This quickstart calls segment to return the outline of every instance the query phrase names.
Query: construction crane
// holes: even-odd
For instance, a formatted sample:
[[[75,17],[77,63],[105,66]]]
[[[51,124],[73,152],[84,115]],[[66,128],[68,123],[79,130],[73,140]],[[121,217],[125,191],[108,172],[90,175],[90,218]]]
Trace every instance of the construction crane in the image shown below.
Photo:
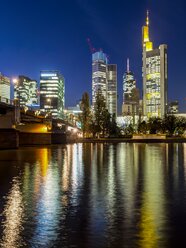
[[[87,42],[91,53],[92,54],[98,51],[102,52],[101,51],[103,52],[103,49],[101,48],[98,50],[94,48],[91,42],[90,38],[87,38]],[[107,60],[108,62],[109,60],[109,55],[106,54]]]
[[[92,45],[90,38],[87,38],[87,42],[89,46],[90,51],[92,54],[96,52],[96,50]]]

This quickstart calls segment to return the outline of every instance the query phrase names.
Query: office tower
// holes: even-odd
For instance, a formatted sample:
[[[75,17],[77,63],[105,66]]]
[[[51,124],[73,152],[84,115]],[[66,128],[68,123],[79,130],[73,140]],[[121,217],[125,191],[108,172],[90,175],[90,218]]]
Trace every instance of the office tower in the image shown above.
[[[108,64],[108,61],[107,56],[103,51],[99,51],[92,54],[92,102],[93,112],[96,99],[96,95],[98,91],[102,94],[105,100],[106,106],[106,107],[111,115],[115,114],[116,117],[117,115],[117,65],[113,64]]]
[[[14,98],[19,100],[20,107],[24,107],[27,106],[31,107],[34,105],[38,104],[38,92],[37,81],[33,80],[28,77],[21,75],[17,78],[13,80],[14,86]]]
[[[127,71],[124,73],[123,78],[123,97],[122,114],[125,115],[134,115],[138,114],[139,110],[139,90],[140,89],[136,88],[136,80],[135,80],[133,72],[130,71],[129,63],[129,59],[127,59]]]
[[[143,76],[143,114],[149,118],[152,117],[163,117],[167,112],[167,45],[163,44],[158,47],[160,48],[153,48],[153,44],[150,40],[149,35],[149,17],[147,11],[146,25],[142,27],[143,47],[143,66],[142,70]]]
[[[168,113],[171,114],[178,114],[179,112],[179,102],[177,101],[173,101],[169,103]]]
[[[10,103],[10,80],[9,78],[5,76],[0,73],[0,102]]]
[[[107,104],[108,112],[112,115],[114,114],[116,118],[117,116],[117,65],[113,64],[108,64],[107,67]]]
[[[96,95],[98,91],[104,96],[106,104],[107,102],[107,63],[108,63],[106,54],[101,51],[100,51],[92,54],[92,106],[94,111],[94,107],[96,99]]]
[[[41,71],[40,78],[40,110],[49,113],[51,113],[53,117],[58,118],[63,118],[65,100],[64,98],[65,90],[65,86],[64,77],[60,73],[59,71],[51,70],[52,71],[48,70],[44,71]]]

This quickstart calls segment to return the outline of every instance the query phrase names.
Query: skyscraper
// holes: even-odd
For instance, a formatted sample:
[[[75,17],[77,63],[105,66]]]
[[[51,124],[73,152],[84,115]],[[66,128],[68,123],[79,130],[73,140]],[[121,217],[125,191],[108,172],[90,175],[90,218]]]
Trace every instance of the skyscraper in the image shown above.
[[[133,115],[138,114],[139,104],[139,89],[136,88],[136,80],[135,80],[133,72],[130,71],[129,63],[129,59],[127,59],[127,69],[123,76],[123,97],[122,114],[125,115]]]
[[[53,71],[41,71],[40,78],[40,108],[42,111],[51,113],[53,117],[59,118],[63,116],[65,100],[64,98],[65,90],[65,86],[64,77],[59,73],[61,72],[57,71],[51,70]]]
[[[107,105],[108,111],[111,115],[115,114],[113,115],[117,116],[117,65],[113,64],[108,64],[107,67]]]
[[[98,91],[104,96],[106,104],[107,102],[107,63],[108,63],[106,54],[101,51],[100,51],[92,54],[92,101],[93,111],[96,99],[96,95]]]
[[[105,100],[106,106],[106,107],[111,115],[114,114],[117,116],[117,66],[114,64],[108,64],[107,56],[103,51],[99,51],[92,54],[92,106],[94,111],[94,107],[96,99],[96,95],[98,91],[102,94]]]
[[[4,102],[8,103],[10,100],[10,80],[9,78],[5,76],[0,73],[0,102]]]
[[[142,70],[143,76],[143,114],[149,118],[152,117],[162,117],[166,114],[167,110],[167,45],[163,44],[158,47],[160,48],[153,48],[153,44],[150,40],[149,35],[149,17],[147,11],[146,25],[142,27],[143,57],[143,66]]]
[[[14,98],[18,99],[19,101],[20,107],[31,106],[37,104],[38,104],[38,94],[37,81],[35,80],[33,80],[28,77],[21,75],[16,79],[14,81]]]

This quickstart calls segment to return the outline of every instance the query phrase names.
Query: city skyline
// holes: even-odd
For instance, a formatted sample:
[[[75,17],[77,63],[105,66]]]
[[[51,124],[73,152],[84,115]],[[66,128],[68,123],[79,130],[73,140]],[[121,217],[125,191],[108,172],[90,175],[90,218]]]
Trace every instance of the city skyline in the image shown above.
[[[109,63],[116,63],[118,68],[118,88],[119,100],[118,105],[120,113],[122,102],[122,76],[125,70],[125,61],[129,56],[132,66],[132,70],[136,76],[137,81],[137,85],[142,93],[141,58],[142,49],[141,46],[141,28],[144,22],[144,17],[146,13],[146,9],[149,9],[150,15],[151,36],[156,45],[164,43],[168,44],[169,53],[168,56],[168,79],[168,101],[179,100],[180,104],[180,111],[186,110],[186,103],[184,103],[185,94],[184,57],[185,52],[183,48],[186,37],[183,31],[183,26],[186,21],[183,10],[185,5],[184,0],[178,0],[177,3],[171,3],[166,0],[162,3],[159,0],[155,2],[151,1],[124,3],[121,1],[117,1],[113,4],[105,1],[100,2],[96,0],[94,4],[78,0],[65,3],[45,1],[34,2],[25,4],[22,0],[17,3],[11,1],[1,4],[4,10],[1,17],[2,28],[1,33],[4,38],[1,43],[1,56],[0,71],[5,75],[11,77],[19,75],[25,75],[39,81],[39,76],[40,70],[60,70],[66,79],[66,106],[75,105],[76,101],[81,98],[83,92],[87,90],[91,96],[91,56],[86,39],[90,38],[94,47],[98,49],[101,48],[110,55]],[[33,17],[28,17],[28,9],[33,15]],[[11,17],[7,21],[7,13]],[[50,18],[46,18],[50,12]],[[126,10],[123,16],[123,10]]]

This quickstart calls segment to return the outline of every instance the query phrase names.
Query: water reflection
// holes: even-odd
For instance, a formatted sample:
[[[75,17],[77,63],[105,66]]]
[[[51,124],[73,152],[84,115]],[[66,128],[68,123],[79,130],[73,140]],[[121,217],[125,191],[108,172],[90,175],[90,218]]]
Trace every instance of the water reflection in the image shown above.
[[[165,144],[156,146],[154,145],[152,146],[150,145],[146,147],[144,154],[144,166],[143,170],[144,170],[143,178],[144,182],[143,183],[142,200],[140,210],[139,233],[139,241],[140,247],[160,247],[160,241],[166,242],[163,231],[164,230],[164,226],[166,219],[166,214],[164,205],[165,203],[165,195],[164,190],[165,190],[163,177],[164,173],[163,174],[164,168],[165,160],[164,156],[166,148]]]
[[[20,183],[18,179],[14,178],[12,183],[13,183],[12,187],[7,197],[5,206],[4,210],[2,214],[4,219],[4,221],[2,221],[3,228],[2,239],[0,243],[2,248],[9,248],[13,247],[15,248],[20,247],[20,243],[24,244],[23,243],[23,239],[22,241],[21,233],[23,229],[24,213],[23,201],[22,196],[20,190]]]
[[[0,228],[1,247],[88,247],[139,247],[143,248],[150,247],[175,247],[185,242],[185,236],[183,231],[186,227],[186,173],[186,144],[121,144],[77,144],[47,148],[26,148],[11,152],[15,154],[13,163],[6,155],[4,151],[0,151],[0,158],[4,157],[0,164],[1,176],[1,206],[2,212],[0,217],[1,221]],[[2,171],[6,164],[7,169]],[[15,167],[15,159],[17,162]]]

